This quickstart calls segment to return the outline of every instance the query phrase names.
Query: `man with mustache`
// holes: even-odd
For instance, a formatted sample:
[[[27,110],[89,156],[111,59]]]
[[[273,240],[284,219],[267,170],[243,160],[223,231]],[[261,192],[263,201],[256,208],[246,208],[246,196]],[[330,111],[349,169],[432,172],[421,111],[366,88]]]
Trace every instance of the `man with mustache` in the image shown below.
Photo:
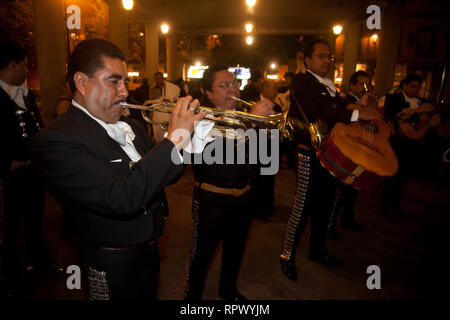
[[[126,87],[128,80],[125,56],[116,45],[101,39],[89,39],[79,43],[68,60],[68,78],[73,94],[72,106],[47,128],[33,138],[30,144],[31,161],[47,182],[50,191],[60,203],[64,213],[69,215],[81,239],[81,253],[85,276],[88,276],[90,299],[156,299],[159,270],[159,257],[157,239],[161,234],[168,212],[164,186],[177,180],[183,172],[183,165],[172,162],[172,154],[181,148],[187,139],[180,138],[175,131],[192,132],[194,123],[203,117],[204,113],[194,114],[199,101],[187,97],[180,99],[173,110],[166,138],[156,146],[149,139],[142,125],[128,118],[121,116],[122,108],[119,103],[125,101],[128,95]]]
[[[333,266],[343,265],[342,261],[329,254],[326,248],[326,239],[328,218],[334,202],[337,180],[325,169],[321,165],[317,157],[308,131],[297,129],[294,134],[297,145],[297,168],[296,193],[291,213],[287,223],[280,259],[283,275],[292,280],[297,280],[297,272],[295,262],[296,251],[299,239],[311,216],[311,235],[308,259],[314,261]],[[380,119],[378,111],[359,109],[351,111],[346,109],[347,102],[339,97],[334,82],[326,77],[334,60],[328,43],[317,38],[307,46],[305,52],[305,60],[306,72],[297,74],[292,81],[289,117],[303,121],[313,122],[320,121],[320,134],[324,136],[329,133],[336,122],[350,123],[359,119],[365,120]],[[360,104],[367,105],[368,94],[361,98]]]

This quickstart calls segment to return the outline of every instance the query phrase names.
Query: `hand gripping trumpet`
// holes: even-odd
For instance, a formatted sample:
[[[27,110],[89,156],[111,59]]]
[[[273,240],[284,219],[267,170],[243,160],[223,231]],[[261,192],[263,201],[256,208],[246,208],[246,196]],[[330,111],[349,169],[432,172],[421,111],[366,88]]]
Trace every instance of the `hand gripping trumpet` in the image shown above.
[[[263,129],[276,129],[280,130],[280,136],[285,135],[286,131],[285,129],[287,118],[287,110],[279,114],[262,116],[234,110],[224,110],[199,106],[195,110],[196,113],[203,111],[207,112],[204,120],[216,123],[210,133],[212,136],[224,136],[228,138],[240,139],[243,133],[248,129],[255,127]],[[126,107],[141,110],[143,119],[148,123],[161,126],[162,130],[167,130],[169,121],[158,121],[152,120],[152,112],[159,112],[171,114],[175,104],[168,102],[163,102],[160,100],[149,100],[143,105],[130,104],[123,102],[119,104],[124,108]]]

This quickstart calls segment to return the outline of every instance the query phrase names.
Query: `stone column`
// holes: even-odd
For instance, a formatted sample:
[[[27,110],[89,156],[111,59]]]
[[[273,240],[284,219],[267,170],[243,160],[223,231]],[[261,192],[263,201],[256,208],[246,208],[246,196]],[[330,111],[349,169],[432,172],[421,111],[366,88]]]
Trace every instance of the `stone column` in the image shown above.
[[[388,2],[385,7],[381,7],[381,28],[379,36],[379,45],[377,55],[376,64],[375,85],[377,94],[380,95],[392,86],[394,77],[396,60],[398,53],[398,45],[400,36],[401,20],[401,5],[397,2]]]
[[[177,54],[177,50],[178,38],[176,34],[166,35],[166,55],[167,67],[168,78],[171,82],[175,80],[182,75],[182,65],[178,58]]]
[[[145,72],[149,80],[150,86],[154,81],[154,74],[158,71],[159,59],[159,27],[156,21],[145,21]]]
[[[346,25],[345,24],[344,41],[344,60],[343,79],[342,83],[344,87],[348,89],[348,86],[351,75],[355,71],[359,53],[359,45],[361,34],[361,30],[359,22],[352,22]]]
[[[49,0],[47,1],[33,1],[33,5],[36,41],[36,47],[41,99],[41,114],[45,125],[49,123],[55,116],[53,109],[58,99],[64,80],[66,72],[67,52],[67,46],[65,28],[65,9],[63,5],[63,1],[55,0]]]
[[[112,42],[118,46],[124,53],[127,58],[128,51],[128,31],[127,14],[126,10],[122,7],[122,2],[118,0],[107,0],[106,2],[109,7],[109,12],[108,35],[108,40]]]

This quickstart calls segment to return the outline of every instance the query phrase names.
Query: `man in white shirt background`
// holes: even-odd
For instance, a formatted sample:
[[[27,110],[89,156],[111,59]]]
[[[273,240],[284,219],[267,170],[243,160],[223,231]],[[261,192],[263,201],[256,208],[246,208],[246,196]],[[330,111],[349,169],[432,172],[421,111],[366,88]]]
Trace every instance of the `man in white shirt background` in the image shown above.
[[[150,100],[160,100],[166,102],[173,103],[177,101],[180,97],[180,89],[177,85],[165,80],[162,72],[155,72],[154,77],[155,83],[150,87]],[[164,130],[158,125],[152,125],[153,131],[154,139],[157,143],[164,139]],[[167,114],[159,112],[153,112],[152,120],[164,122],[170,120],[170,114]]]

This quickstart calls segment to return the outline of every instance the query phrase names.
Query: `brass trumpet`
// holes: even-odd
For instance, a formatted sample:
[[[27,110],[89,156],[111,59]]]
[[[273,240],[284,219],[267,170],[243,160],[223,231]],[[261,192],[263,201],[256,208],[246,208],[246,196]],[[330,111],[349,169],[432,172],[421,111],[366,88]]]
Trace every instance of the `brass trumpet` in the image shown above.
[[[206,113],[204,120],[216,123],[210,133],[213,136],[224,136],[228,138],[240,139],[245,131],[255,126],[266,129],[280,129],[280,135],[285,135],[285,129],[287,118],[287,110],[279,114],[263,116],[251,114],[246,112],[231,110],[224,110],[199,106],[195,110],[196,114],[204,110]],[[123,102],[119,104],[124,108],[126,107],[141,110],[143,119],[150,124],[159,125],[163,130],[167,130],[169,121],[156,121],[152,119],[151,112],[159,112],[171,114],[175,104],[168,102],[163,102],[160,100],[149,100],[143,105],[130,104]]]

